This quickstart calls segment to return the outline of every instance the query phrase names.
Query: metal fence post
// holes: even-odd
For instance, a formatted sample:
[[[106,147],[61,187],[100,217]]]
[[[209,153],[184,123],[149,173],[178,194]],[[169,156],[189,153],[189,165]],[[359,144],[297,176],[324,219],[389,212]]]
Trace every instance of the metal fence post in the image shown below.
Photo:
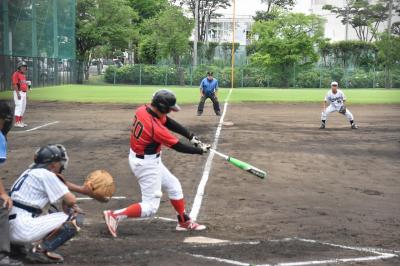
[[[295,62],[293,65],[293,88],[296,88],[296,71]]]
[[[193,70],[194,72],[193,66],[189,66],[190,74],[190,86],[193,86]]]
[[[142,64],[140,64],[139,67],[139,85],[142,85]]]
[[[168,65],[165,69],[165,86],[167,86],[167,80],[168,76],[167,78],[168,74]]]
[[[241,85],[242,89],[244,85],[244,70],[245,69],[241,68]]]
[[[320,65],[319,68],[320,71],[318,72],[320,73],[319,78],[320,76],[319,81],[319,87],[321,90],[322,84],[322,69]]]
[[[116,82],[116,69],[114,69],[113,78],[113,83],[115,86]]]

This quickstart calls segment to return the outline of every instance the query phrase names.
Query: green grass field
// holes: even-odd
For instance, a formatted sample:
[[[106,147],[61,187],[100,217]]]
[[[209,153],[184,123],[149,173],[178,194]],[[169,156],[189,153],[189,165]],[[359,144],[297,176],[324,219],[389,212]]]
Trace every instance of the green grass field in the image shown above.
[[[115,86],[109,85],[65,85],[61,86],[36,88],[28,93],[29,100],[46,101],[88,102],[128,103],[143,103],[148,102],[154,92],[164,86],[139,86],[119,85]],[[313,103],[322,101],[328,89],[289,89],[243,88],[233,89],[233,92],[229,102],[263,102],[286,103],[304,102]],[[400,90],[370,89],[346,89],[344,91],[350,103],[359,104],[400,104]],[[199,99],[199,88],[192,87],[166,86],[176,93],[179,103],[197,103]],[[219,100],[223,102],[230,89],[219,89]],[[11,99],[12,95],[12,91],[0,92],[0,99]]]

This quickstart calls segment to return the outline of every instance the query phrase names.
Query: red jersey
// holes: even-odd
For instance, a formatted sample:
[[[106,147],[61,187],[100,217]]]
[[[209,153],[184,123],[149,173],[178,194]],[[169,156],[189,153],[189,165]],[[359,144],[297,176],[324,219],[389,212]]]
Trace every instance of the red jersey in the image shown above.
[[[137,109],[133,121],[132,130],[131,128],[130,145],[131,149],[137,154],[141,155],[145,155],[155,154],[159,153],[161,149],[161,145],[166,145],[164,146],[170,147],[178,143],[178,138],[174,135],[166,128],[165,124],[167,120],[165,115],[161,119],[151,110],[149,106],[143,105]]]
[[[17,86],[20,91],[26,92],[28,88],[28,86],[26,82],[26,75],[19,71],[15,71],[12,76],[12,84],[13,86]]]

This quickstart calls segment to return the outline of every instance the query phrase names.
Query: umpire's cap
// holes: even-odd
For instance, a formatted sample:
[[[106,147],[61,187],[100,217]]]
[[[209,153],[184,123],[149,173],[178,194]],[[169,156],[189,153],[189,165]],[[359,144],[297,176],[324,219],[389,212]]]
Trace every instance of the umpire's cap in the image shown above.
[[[64,146],[60,144],[49,144],[47,145],[42,147],[37,150],[36,151],[34,155],[34,163],[29,167],[32,168],[43,168],[53,162],[61,162],[63,169],[67,169],[69,159],[66,150]]]
[[[17,69],[19,69],[23,66],[28,67],[27,63],[24,61],[19,61],[17,64]]]
[[[171,91],[166,89],[161,89],[154,94],[152,100],[151,105],[155,107],[162,113],[169,113],[170,111],[174,111],[176,112],[180,110],[180,108],[176,103],[176,98],[175,94]]]

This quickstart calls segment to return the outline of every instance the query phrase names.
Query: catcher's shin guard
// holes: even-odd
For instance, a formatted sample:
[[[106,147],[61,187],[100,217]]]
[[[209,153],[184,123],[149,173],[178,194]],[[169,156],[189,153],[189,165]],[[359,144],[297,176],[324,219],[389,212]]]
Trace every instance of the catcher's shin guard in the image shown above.
[[[80,225],[81,227],[83,223],[83,215],[81,214],[77,214],[77,216],[72,218],[74,219],[64,222],[60,228],[56,229],[45,238],[41,244],[41,246],[44,250],[49,251],[53,251],[55,250],[66,242],[77,234],[80,229]]]

